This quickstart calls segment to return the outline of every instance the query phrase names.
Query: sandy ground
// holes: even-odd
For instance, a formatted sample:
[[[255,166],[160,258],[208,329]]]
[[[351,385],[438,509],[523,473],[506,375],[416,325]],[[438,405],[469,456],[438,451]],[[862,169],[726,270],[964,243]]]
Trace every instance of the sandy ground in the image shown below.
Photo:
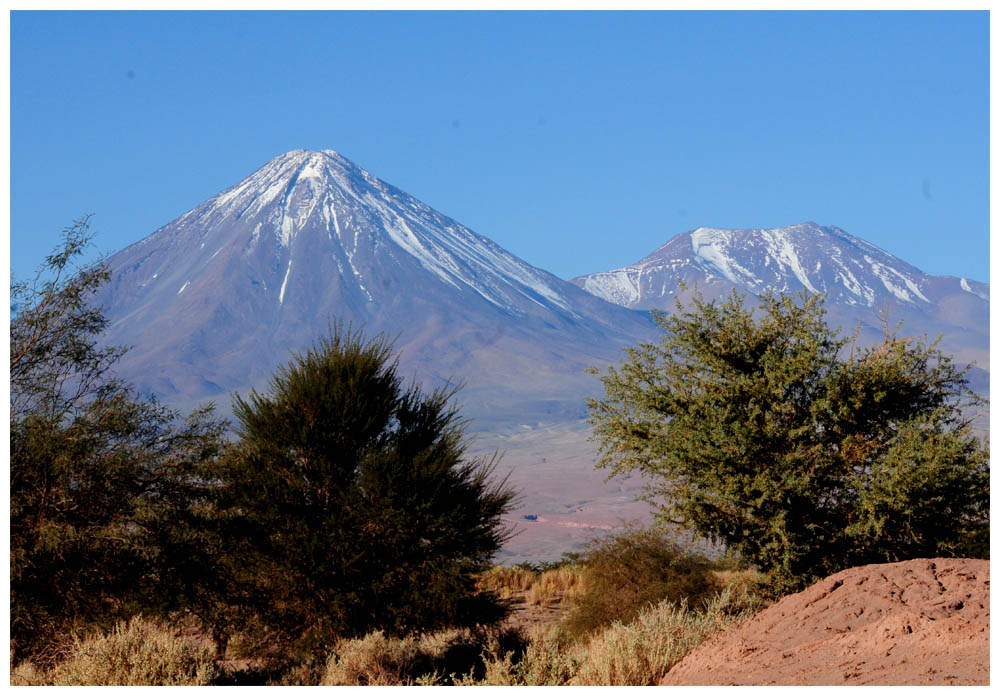
[[[834,574],[804,591],[784,598],[748,621],[710,638],[675,666],[661,683],[667,685],[989,685],[989,561],[964,559],[923,559],[898,563],[861,566]]]
[[[583,550],[589,539],[631,522],[648,523],[651,519],[651,505],[637,499],[644,485],[639,477],[606,481],[608,471],[595,469],[597,445],[589,440],[590,428],[585,422],[551,424],[537,423],[520,425],[494,434],[477,434],[472,453],[483,454],[498,450],[504,453],[496,473],[509,476],[509,482],[521,493],[517,508],[504,521],[515,534],[496,557],[496,562],[508,565],[524,561],[556,561],[566,552]]]

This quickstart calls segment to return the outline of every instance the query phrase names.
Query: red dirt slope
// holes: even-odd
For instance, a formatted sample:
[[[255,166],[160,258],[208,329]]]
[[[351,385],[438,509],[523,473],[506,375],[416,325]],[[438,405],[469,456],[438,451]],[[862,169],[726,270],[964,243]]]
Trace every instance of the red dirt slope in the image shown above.
[[[857,567],[834,574],[800,593],[786,597],[749,620],[706,641],[672,669],[661,683],[668,685],[989,685],[989,561],[966,559],[921,559],[904,562]]]

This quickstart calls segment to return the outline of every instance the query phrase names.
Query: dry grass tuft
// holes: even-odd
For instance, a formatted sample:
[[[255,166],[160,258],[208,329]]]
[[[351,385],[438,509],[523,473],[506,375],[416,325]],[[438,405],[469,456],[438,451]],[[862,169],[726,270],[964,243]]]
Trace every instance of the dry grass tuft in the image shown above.
[[[534,630],[526,647],[522,652],[504,651],[493,645],[488,647],[484,655],[484,674],[479,680],[469,675],[457,682],[464,685],[516,686],[521,685],[599,685],[612,686],[657,684],[670,668],[713,633],[752,616],[761,608],[762,602],[739,586],[728,587],[696,610],[684,603],[667,600],[648,606],[631,622],[617,622],[590,637],[575,641],[561,626],[550,626]]]
[[[413,638],[388,638],[379,630],[358,639],[346,639],[338,641],[329,659],[320,682],[320,686],[370,685],[374,686],[413,685],[419,680],[423,683],[433,683],[437,681],[434,671],[436,658],[440,657],[447,642],[439,639],[434,646]]]
[[[454,682],[459,685],[470,686],[488,685],[493,686],[553,686],[567,684],[579,667],[579,650],[572,650],[565,634],[558,626],[535,626],[529,635],[527,644],[519,650],[508,650],[494,640],[488,643],[482,655],[483,667],[481,676],[468,674]]]
[[[628,624],[616,623],[593,638],[588,645],[586,658],[571,683],[577,685],[594,685],[617,686],[657,684],[675,664],[712,634],[753,615],[754,611],[745,608],[734,610],[732,592],[728,588],[700,609],[691,611],[683,601],[679,604],[666,600],[641,612],[635,620]]]
[[[479,577],[479,589],[495,592],[501,599],[513,600],[518,596],[523,595],[526,602],[531,605],[545,605],[576,595],[582,589],[582,570],[578,565],[563,565],[540,572],[516,566],[510,567],[496,566]]]
[[[496,592],[502,598],[505,594],[509,597],[516,593],[526,592],[538,579],[538,573],[519,567],[506,567],[497,565],[484,573],[478,579],[479,589]]]
[[[345,639],[338,642],[328,660],[319,685],[380,685],[447,685],[483,679],[486,672],[484,654],[492,652],[506,654],[522,654],[525,648],[525,640],[517,629],[495,629],[484,632],[472,632],[461,630],[450,630],[418,637],[391,638],[378,631],[357,639]]]
[[[69,658],[48,670],[40,670],[29,662],[23,663],[11,672],[11,683],[15,685],[47,685],[60,686],[83,685],[109,686],[160,685],[186,686],[209,685],[217,674],[215,663],[215,648],[210,640],[188,636],[179,636],[161,625],[136,617],[127,622],[120,622],[108,634],[75,639],[73,651]]]

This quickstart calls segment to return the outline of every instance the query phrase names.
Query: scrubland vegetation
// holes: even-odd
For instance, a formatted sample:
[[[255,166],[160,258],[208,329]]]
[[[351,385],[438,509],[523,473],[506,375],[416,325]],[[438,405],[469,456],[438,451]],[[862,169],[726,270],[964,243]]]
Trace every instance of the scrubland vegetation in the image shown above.
[[[762,577],[752,571],[741,571],[678,551],[665,537],[646,530],[630,530],[596,543],[584,557],[542,568],[497,566],[477,576],[479,587],[506,598],[515,613],[514,620],[498,625],[391,636],[378,629],[359,637],[338,639],[324,656],[252,645],[244,635],[234,634],[224,655],[207,635],[192,627],[135,617],[105,633],[93,633],[68,640],[61,659],[46,669],[24,660],[12,670],[12,683],[59,685],[93,684],[124,685],[147,684],[196,685],[223,684],[348,685],[636,685],[657,683],[667,670],[710,634],[750,616],[766,604],[759,594]],[[554,619],[517,622],[519,611],[528,614],[539,602],[560,608]],[[603,610],[601,621],[584,621],[599,597],[607,604],[631,607],[626,613]],[[657,560],[686,571],[682,583],[667,583]],[[610,561],[628,562],[618,574],[607,574]],[[637,589],[649,601],[637,602]]]
[[[988,552],[989,446],[971,436],[962,406],[974,401],[963,376],[934,346],[887,335],[882,347],[848,352],[824,322],[821,299],[764,298],[759,320],[735,297],[720,305],[702,302],[659,320],[667,335],[659,346],[641,345],[603,376],[606,396],[589,404],[604,464],[617,475],[641,469],[653,483],[648,497],[659,505],[661,525],[597,538],[586,552],[555,564],[490,567],[507,534],[501,522],[516,494],[493,475],[494,461],[466,457],[463,424],[445,392],[403,388],[388,342],[334,325],[329,336],[278,370],[266,391],[235,398],[235,429],[215,418],[209,405],[184,418],[113,376],[122,349],[99,345],[106,320],[86,299],[108,277],[103,268],[71,266],[89,239],[85,220],[72,227],[33,283],[12,283],[11,358],[11,679],[13,684],[461,684],[466,685],[653,684],[707,636],[753,614],[778,596],[852,564],[937,555],[976,555]],[[722,561],[699,557],[660,530],[679,527],[729,550]]]

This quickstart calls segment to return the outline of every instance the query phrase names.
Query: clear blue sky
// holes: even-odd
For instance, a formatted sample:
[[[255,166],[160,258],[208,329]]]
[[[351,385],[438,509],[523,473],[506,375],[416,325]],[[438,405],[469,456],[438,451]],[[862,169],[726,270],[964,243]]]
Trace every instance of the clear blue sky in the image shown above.
[[[400,13],[129,13],[13,12],[11,19],[11,268],[19,278],[30,274],[70,221],[92,211],[99,249],[108,253],[135,242],[289,149],[333,149],[534,264],[565,278],[635,262],[674,235],[698,226],[736,227],[778,226],[808,220],[845,228],[929,272],[988,280],[989,21],[987,13]]]

